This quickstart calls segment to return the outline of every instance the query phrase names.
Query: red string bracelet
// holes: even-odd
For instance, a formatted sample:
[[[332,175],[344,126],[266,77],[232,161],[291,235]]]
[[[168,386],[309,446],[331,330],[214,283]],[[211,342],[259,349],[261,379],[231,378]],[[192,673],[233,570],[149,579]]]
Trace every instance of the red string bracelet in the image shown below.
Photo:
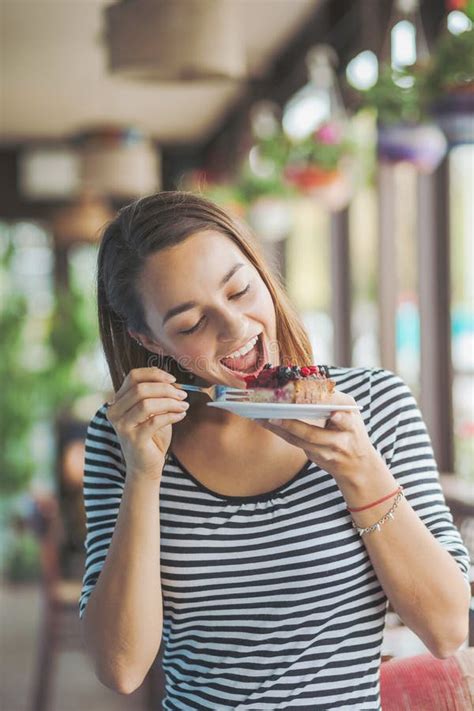
[[[352,513],[355,512],[359,512],[370,508],[375,506],[376,505],[385,501],[393,496],[398,493],[401,489],[401,487],[398,487],[395,491],[380,499],[372,503],[362,507],[356,508],[351,508],[347,507],[347,510]]]

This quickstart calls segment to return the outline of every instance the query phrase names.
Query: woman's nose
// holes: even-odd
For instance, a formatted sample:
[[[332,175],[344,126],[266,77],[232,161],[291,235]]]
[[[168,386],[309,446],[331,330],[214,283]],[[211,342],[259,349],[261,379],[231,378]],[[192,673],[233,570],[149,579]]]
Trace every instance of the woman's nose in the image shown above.
[[[219,340],[223,343],[241,343],[245,339],[246,335],[251,335],[247,324],[242,322],[238,315],[230,311],[220,312],[220,319]]]

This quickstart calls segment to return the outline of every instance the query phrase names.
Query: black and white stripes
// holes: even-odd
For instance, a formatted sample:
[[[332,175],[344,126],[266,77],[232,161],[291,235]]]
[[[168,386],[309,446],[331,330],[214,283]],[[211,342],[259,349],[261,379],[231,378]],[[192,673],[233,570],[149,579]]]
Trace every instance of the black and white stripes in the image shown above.
[[[163,710],[209,709],[213,711],[235,709],[259,711],[294,708],[314,711],[380,709],[379,668],[386,599],[362,541],[352,526],[341,492],[332,476],[310,461],[285,485],[263,495],[250,497],[224,497],[206,488],[170,454],[164,469],[160,489],[161,575],[164,611],[163,638],[163,665],[167,681]],[[452,554],[467,580],[470,559],[443,498],[428,434],[411,391],[398,376],[384,369],[328,367],[337,389],[351,394],[363,408],[362,415],[372,441],[404,488],[409,502],[438,541]],[[84,482],[84,500],[87,514],[86,565],[80,604],[81,618],[105,559],[118,513],[125,479],[125,468],[118,439],[102,405],[90,422],[87,434]]]

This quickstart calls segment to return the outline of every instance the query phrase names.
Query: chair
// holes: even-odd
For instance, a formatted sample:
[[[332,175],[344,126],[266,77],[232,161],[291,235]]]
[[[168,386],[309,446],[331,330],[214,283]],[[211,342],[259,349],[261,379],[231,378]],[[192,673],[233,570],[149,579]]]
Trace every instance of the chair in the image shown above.
[[[78,602],[83,581],[64,579],[61,574],[60,557],[60,549],[62,526],[57,499],[49,494],[33,499],[31,511],[26,522],[39,541],[41,570],[41,613],[37,646],[36,661],[30,694],[29,711],[46,711],[49,707],[50,695],[56,657],[59,647],[78,648],[82,646],[78,616]]]
[[[79,618],[79,599],[82,588],[82,579],[64,579],[61,568],[61,547],[64,537],[63,524],[57,499],[53,496],[37,496],[32,502],[31,513],[24,522],[38,539],[40,548],[41,578],[41,612],[35,664],[28,708],[29,711],[47,711],[50,707],[51,694],[57,656],[60,651],[66,649],[76,649],[84,651]],[[148,711],[156,711],[158,701],[164,697],[164,674],[161,670],[161,650],[144,681],[144,708]]]
[[[410,657],[396,657],[381,664],[380,673],[381,703],[383,711],[471,711],[474,707],[474,646],[459,651],[447,659],[440,659],[429,654],[422,654]]]

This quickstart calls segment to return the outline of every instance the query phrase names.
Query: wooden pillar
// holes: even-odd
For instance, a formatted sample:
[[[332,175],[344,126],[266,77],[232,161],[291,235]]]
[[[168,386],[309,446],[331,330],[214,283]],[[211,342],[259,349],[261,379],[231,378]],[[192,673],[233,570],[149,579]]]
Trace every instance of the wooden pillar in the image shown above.
[[[351,294],[349,239],[349,225],[348,208],[331,215],[331,247],[330,251],[331,271],[332,316],[334,332],[334,363],[344,367],[350,367],[352,361]]]
[[[54,252],[54,280],[55,288],[57,291],[69,289],[69,250],[67,246],[55,243]]]
[[[395,190],[394,169],[391,165],[380,163],[378,169],[378,285],[379,307],[379,338],[381,367],[396,372],[396,317],[397,295],[397,266],[395,232]]]
[[[449,197],[449,180],[448,159],[447,158],[433,175],[420,175],[418,182],[418,266],[421,338],[421,407],[431,437],[436,460],[441,472],[452,472],[454,468],[452,383],[453,375],[451,352],[450,281]]]

